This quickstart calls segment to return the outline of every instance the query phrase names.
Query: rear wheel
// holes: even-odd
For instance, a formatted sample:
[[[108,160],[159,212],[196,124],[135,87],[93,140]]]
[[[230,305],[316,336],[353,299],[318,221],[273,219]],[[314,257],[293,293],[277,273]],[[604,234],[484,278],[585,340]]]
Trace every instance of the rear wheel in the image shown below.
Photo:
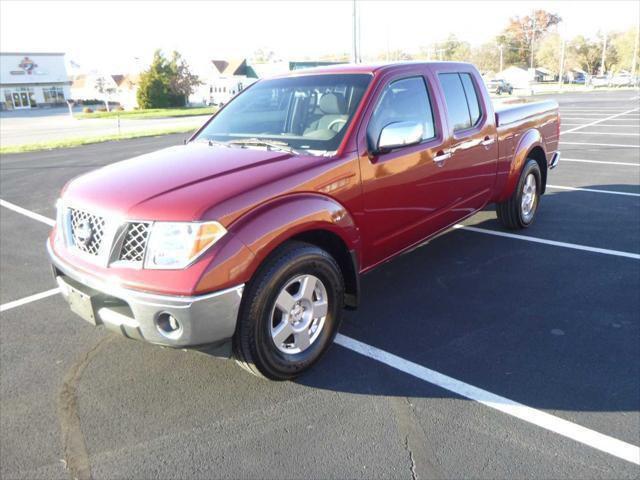
[[[330,254],[315,246],[300,242],[290,242],[278,250],[265,261],[246,290],[234,340],[234,350],[237,363],[253,374],[275,380],[288,380],[296,377],[316,363],[332,342],[339,327],[344,299],[344,284],[340,268]]]
[[[496,211],[498,219],[505,227],[512,230],[526,228],[533,223],[537,210],[539,202],[541,187],[541,175],[539,166],[534,159],[528,159],[523,169],[519,180],[515,190],[510,198],[506,201],[496,205]]]

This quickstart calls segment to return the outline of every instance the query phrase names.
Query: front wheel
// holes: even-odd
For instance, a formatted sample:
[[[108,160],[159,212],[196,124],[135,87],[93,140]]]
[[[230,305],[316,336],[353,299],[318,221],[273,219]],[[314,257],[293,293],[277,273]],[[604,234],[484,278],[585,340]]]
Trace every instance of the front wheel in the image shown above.
[[[496,205],[496,211],[498,219],[502,225],[511,230],[526,228],[533,223],[538,207],[541,189],[541,173],[538,163],[533,159],[528,159],[525,164],[515,190],[509,199]]]
[[[234,351],[237,362],[244,368],[253,374],[275,380],[287,380],[295,378],[316,363],[332,342],[339,327],[344,299],[344,283],[341,271],[335,260],[325,251],[315,246],[301,242],[289,242],[279,249],[266,260],[246,289],[234,339]]]

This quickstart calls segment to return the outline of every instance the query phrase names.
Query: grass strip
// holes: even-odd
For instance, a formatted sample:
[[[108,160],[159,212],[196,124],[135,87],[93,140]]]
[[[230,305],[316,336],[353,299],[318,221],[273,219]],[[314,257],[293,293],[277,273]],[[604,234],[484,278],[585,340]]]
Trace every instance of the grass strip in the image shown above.
[[[20,153],[75,147],[90,144],[113,141],[132,139],[144,137],[164,135],[178,133],[194,132],[196,128],[192,126],[182,126],[170,128],[129,132],[120,134],[96,136],[77,137],[52,141],[28,144],[4,146],[0,147],[0,154],[7,154]]]

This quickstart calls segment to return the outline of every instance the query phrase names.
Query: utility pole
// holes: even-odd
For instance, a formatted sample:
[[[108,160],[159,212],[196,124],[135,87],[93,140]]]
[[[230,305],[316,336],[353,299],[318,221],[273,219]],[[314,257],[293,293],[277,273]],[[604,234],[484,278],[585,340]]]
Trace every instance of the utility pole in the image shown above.
[[[564,65],[565,59],[565,41],[564,37],[562,38],[561,49],[560,65],[559,78],[559,88],[562,88],[563,84]]]
[[[534,67],[534,46],[536,27],[536,12],[534,11],[532,15],[532,24],[531,39],[530,46],[531,50],[530,55],[530,68],[533,69]]]
[[[502,72],[503,70],[503,44],[499,45],[499,55],[500,53],[499,62],[499,72]]]
[[[605,64],[606,55],[607,39],[607,35],[608,34],[604,33],[603,48],[602,53],[602,57],[600,71],[600,75],[604,75],[606,71]]]
[[[353,49],[352,53],[353,63],[358,63],[358,56],[357,33],[357,19],[356,4],[356,0],[353,0],[353,24],[352,28],[353,38]]]

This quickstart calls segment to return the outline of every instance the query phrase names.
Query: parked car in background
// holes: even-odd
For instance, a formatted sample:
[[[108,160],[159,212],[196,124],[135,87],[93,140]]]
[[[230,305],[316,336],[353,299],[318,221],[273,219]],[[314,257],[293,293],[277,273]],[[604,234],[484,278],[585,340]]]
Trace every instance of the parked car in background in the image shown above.
[[[591,77],[591,85],[594,87],[606,87],[610,85],[610,80],[608,76],[604,75],[599,75]]]
[[[498,95],[505,93],[511,95],[513,91],[513,86],[504,80],[500,79],[494,79],[487,82],[487,87],[489,92],[494,93]]]
[[[626,72],[624,73],[620,73],[613,76],[611,80],[611,85],[617,87],[630,86],[634,86],[634,80],[631,74]]]
[[[524,229],[534,222],[549,170],[558,165],[560,120],[556,101],[545,101],[495,109],[478,71],[470,64],[449,62],[407,63],[379,66],[347,65],[301,71],[294,75],[258,81],[229,101],[185,144],[150,153],[79,176],[66,185],[57,204],[57,222],[47,242],[54,275],[71,309],[93,325],[102,325],[126,337],[177,348],[209,346],[228,356],[233,351],[239,364],[256,375],[279,380],[294,378],[315,364],[331,344],[339,328],[343,309],[359,306],[361,275],[444,231],[492,203],[504,228]]]

